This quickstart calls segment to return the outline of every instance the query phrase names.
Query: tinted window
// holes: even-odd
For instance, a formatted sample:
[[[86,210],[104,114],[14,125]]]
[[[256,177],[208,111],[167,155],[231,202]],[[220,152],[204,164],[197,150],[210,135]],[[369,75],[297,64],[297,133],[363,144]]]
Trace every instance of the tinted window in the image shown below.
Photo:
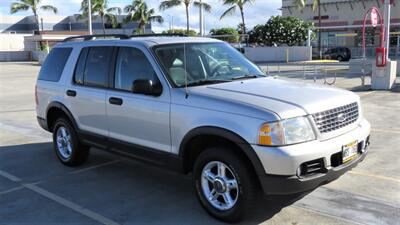
[[[84,85],[102,87],[106,87],[108,82],[108,77],[109,67],[112,55],[113,47],[90,47],[87,55],[86,64],[84,72]]]
[[[60,78],[67,60],[72,50],[72,48],[54,48],[49,54],[41,68],[38,79],[41,80],[51,81],[58,82]]]
[[[147,79],[152,80],[154,83],[159,82],[150,62],[147,59],[143,52],[137,49],[128,47],[121,47],[118,52],[118,56],[117,57],[115,73],[114,86],[117,89],[132,91],[132,86],[134,81],[140,79]]]
[[[88,48],[83,48],[81,52],[75,69],[74,82],[78,84],[83,84],[84,78],[84,74],[85,66],[88,50]]]

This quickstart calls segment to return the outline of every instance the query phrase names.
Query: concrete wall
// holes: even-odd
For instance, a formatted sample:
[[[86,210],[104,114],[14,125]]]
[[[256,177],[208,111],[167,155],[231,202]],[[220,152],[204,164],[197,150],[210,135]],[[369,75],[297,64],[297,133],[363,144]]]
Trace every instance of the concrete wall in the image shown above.
[[[25,37],[29,36],[33,36],[30,34],[1,34],[0,32],[0,51],[22,51],[26,49],[25,42]]]
[[[30,61],[31,59],[31,52],[29,51],[0,51],[0,62],[4,62],[21,61]]]
[[[289,61],[287,62],[300,61],[307,61],[312,59],[312,47],[302,46],[293,46],[291,47],[245,47],[245,54],[251,61],[256,62],[284,62]]]

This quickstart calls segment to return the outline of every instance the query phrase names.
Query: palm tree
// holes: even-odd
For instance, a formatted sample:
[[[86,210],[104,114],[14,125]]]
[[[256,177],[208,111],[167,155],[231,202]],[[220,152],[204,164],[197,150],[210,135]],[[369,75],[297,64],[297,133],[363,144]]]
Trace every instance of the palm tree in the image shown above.
[[[11,4],[10,11],[12,14],[21,11],[26,11],[30,9],[31,9],[33,13],[35,18],[35,22],[37,26],[37,27],[39,31],[39,27],[38,12],[40,10],[51,11],[56,14],[57,14],[58,11],[56,7],[49,5],[40,5],[41,1],[42,0],[20,0],[17,2],[15,2]]]
[[[322,58],[321,43],[321,29],[320,29],[322,24],[321,19],[321,7],[320,0],[313,0],[312,3],[312,10],[315,11],[318,7],[318,28],[319,26],[318,33],[318,47],[319,57]],[[307,0],[293,0],[294,4],[295,5],[302,9],[306,7]]]
[[[166,0],[162,2],[161,3],[159,7],[160,10],[164,10],[172,8],[184,4],[186,12],[187,33],[188,35],[189,33],[190,28],[189,21],[189,7],[191,3],[192,5],[192,2],[195,7],[203,7],[204,10],[208,12],[212,11],[211,10],[211,6],[208,4],[203,2],[201,3],[197,1],[189,0]]]
[[[111,23],[113,27],[117,26],[117,19],[115,13],[116,13],[120,14],[122,10],[118,7],[114,7],[108,8],[108,0],[91,0],[91,4],[92,12],[93,14],[97,14],[100,17],[102,25],[103,34],[105,34],[105,21],[106,19],[108,23]],[[83,0],[81,4],[81,9],[79,9],[83,12],[82,14],[83,18],[88,16],[88,0]]]
[[[250,3],[256,1],[254,0],[223,0],[223,5],[225,5],[232,6],[226,10],[221,16],[220,19],[221,19],[228,15],[232,15],[236,10],[236,8],[239,8],[241,14],[242,22],[242,34],[246,34],[246,28],[244,14],[244,6],[246,3]]]
[[[162,16],[158,15],[153,15],[155,14],[155,10],[154,8],[148,9],[148,7],[145,1],[143,0],[133,0],[132,4],[130,5],[125,6],[124,11],[124,12],[128,14],[124,21],[126,23],[134,21],[139,23],[139,29],[138,27],[139,33],[140,33],[144,34],[145,32],[146,25],[150,22],[154,22],[163,23],[164,21]]]

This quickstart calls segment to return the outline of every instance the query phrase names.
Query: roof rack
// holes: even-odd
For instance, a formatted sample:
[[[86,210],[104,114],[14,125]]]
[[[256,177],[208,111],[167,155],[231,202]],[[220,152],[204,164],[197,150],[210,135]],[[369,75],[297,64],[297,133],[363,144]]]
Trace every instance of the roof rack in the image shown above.
[[[146,34],[132,35],[129,37],[188,37],[188,35],[176,33],[168,34],[157,33],[159,34]]]
[[[76,40],[81,40],[85,41],[92,40],[98,37],[104,37],[102,38],[111,37],[115,37],[121,39],[129,39],[130,37],[130,36],[123,34],[98,34],[94,35],[90,35],[72,36],[64,39],[63,42],[75,41]]]

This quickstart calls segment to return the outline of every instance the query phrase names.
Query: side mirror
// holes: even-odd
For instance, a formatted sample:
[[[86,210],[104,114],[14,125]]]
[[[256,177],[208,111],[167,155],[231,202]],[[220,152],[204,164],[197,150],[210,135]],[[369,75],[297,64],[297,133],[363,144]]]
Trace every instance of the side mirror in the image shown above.
[[[134,93],[143,94],[145,95],[160,96],[162,92],[162,87],[160,83],[155,83],[151,80],[147,79],[138,79],[133,82],[132,91]]]

